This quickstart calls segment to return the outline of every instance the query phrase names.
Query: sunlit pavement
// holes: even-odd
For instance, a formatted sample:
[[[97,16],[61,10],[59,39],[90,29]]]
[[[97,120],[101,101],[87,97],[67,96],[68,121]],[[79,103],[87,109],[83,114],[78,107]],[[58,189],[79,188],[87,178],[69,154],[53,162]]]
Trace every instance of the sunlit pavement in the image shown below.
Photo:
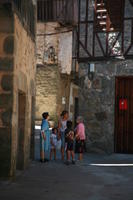
[[[6,181],[0,183],[0,200],[64,200],[133,200],[133,155],[124,155],[118,154],[108,155],[104,155],[86,154],[84,157],[84,161],[80,163],[78,162],[74,165],[66,166],[60,159],[43,164],[38,161],[39,155],[39,142],[38,131],[36,134],[36,161],[32,162],[29,168],[18,176],[16,178],[13,182]]]

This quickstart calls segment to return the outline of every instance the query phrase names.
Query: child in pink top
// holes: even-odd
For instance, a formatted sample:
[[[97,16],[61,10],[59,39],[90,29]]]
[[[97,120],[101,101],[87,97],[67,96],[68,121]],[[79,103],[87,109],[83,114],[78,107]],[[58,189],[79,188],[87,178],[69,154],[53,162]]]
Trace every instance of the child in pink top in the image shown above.
[[[85,140],[85,128],[83,123],[81,122],[80,121],[77,127],[77,136],[78,136],[80,140]]]
[[[76,153],[80,154],[79,155],[79,160],[81,161],[83,158],[83,154],[85,150],[85,138],[86,140],[85,131],[85,127],[83,123],[83,119],[82,117],[78,117],[77,120],[77,124],[78,124],[76,128]]]

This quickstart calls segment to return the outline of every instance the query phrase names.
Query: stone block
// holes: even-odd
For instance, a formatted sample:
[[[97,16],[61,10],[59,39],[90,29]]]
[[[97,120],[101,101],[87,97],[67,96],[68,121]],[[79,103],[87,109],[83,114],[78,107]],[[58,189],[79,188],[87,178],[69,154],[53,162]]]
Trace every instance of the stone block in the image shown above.
[[[10,94],[1,94],[0,97],[0,108],[7,108],[12,107],[13,101],[13,96]]]
[[[0,71],[12,71],[13,69],[13,58],[0,58]]]
[[[108,76],[104,76],[106,77],[102,77],[102,88],[104,91],[105,93],[105,91],[111,89],[109,90],[113,89],[112,86],[113,86],[112,83],[112,79],[109,79]]]
[[[11,129],[9,127],[3,128],[0,127],[0,147],[2,146],[6,146],[7,145],[8,146],[10,142],[11,133]],[[1,150],[2,152],[2,148],[0,148],[0,152]]]
[[[8,126],[12,123],[12,109],[7,110],[6,112],[2,113],[2,119],[3,125]]]
[[[1,86],[3,89],[3,90],[7,91],[11,91],[13,88],[13,77],[10,75],[5,75],[2,77]]]
[[[0,177],[8,177],[10,175],[11,155],[11,132],[10,128],[0,128]]]
[[[93,86],[94,89],[101,89],[101,79],[97,78],[93,81],[92,87]]]
[[[5,38],[4,43],[4,47],[3,48],[5,53],[8,54],[13,54],[14,48],[14,37],[13,36],[9,36]]]
[[[100,113],[95,113],[95,115],[98,121],[102,121],[107,119],[107,113],[105,112],[98,112]]]

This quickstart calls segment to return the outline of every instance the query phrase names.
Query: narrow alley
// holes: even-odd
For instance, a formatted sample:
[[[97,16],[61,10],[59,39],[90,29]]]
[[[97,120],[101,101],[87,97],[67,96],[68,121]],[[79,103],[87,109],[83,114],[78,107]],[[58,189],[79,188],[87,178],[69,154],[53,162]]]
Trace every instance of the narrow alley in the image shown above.
[[[133,200],[133,0],[0,0],[0,200]]]

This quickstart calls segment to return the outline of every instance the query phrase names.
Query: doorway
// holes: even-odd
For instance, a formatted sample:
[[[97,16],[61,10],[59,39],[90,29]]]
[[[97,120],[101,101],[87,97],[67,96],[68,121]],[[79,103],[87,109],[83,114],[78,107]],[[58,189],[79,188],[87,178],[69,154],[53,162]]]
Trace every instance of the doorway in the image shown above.
[[[115,104],[115,152],[120,153],[133,153],[133,76],[129,76],[131,77],[116,77],[116,85]]]
[[[36,97],[32,96],[31,103],[31,134],[30,149],[30,157],[33,161],[34,159],[34,153],[35,147],[34,149],[35,145],[35,134],[34,136],[35,132],[35,98]]]
[[[26,97],[25,93],[19,91],[18,96],[18,141],[17,156],[17,168],[18,170],[22,170],[24,167],[24,143],[25,127],[25,119],[26,103]]]

